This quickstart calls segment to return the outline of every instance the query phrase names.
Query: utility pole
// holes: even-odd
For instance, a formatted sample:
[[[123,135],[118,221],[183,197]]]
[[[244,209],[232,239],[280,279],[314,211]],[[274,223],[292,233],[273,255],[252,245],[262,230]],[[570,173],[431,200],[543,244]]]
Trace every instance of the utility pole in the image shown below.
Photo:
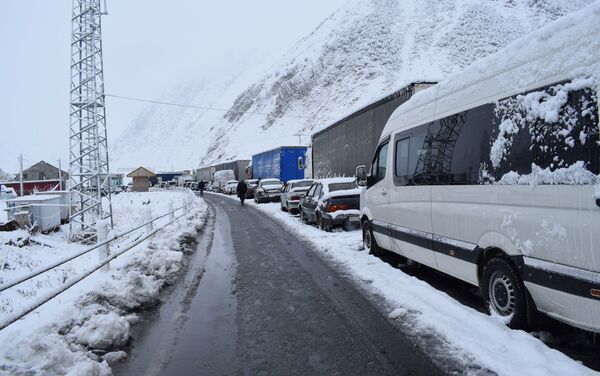
[[[20,170],[19,178],[20,182],[20,196],[24,196],[24,192],[23,175],[23,159],[22,154],[20,154],[18,160],[19,158]]]
[[[59,189],[61,192],[63,188],[62,185],[62,172],[61,159],[58,159],[59,171],[58,170],[59,184]]]
[[[110,189],[106,190],[103,198],[102,181],[108,177],[109,169],[103,72],[101,28],[101,16],[106,14],[106,7],[102,10],[99,0],[73,0],[72,17],[71,59],[70,112],[70,144],[69,187],[71,204],[70,209],[70,240],[75,241],[92,243],[97,241],[97,221],[109,219],[112,226],[112,211]]]
[[[306,135],[302,134],[303,133],[297,133],[295,134],[294,135],[294,136],[298,136],[299,138],[299,145],[302,145],[302,137]]]

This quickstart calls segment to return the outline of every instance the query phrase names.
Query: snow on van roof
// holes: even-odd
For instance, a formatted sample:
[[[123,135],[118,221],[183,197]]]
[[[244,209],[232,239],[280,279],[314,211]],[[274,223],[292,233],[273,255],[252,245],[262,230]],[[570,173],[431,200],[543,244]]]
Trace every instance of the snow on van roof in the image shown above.
[[[474,107],[513,95],[561,81],[581,77],[589,77],[593,79],[597,88],[600,82],[600,0],[580,11],[564,17],[511,43],[507,47],[472,64],[459,73],[452,75],[435,86],[415,94],[411,99],[394,111],[384,129],[382,138],[394,131],[406,129]]]

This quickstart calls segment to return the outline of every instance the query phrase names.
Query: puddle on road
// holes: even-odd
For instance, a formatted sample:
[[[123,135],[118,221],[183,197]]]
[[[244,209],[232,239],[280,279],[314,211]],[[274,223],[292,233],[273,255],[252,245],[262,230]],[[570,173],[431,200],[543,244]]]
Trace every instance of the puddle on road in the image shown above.
[[[205,374],[229,374],[235,371],[235,348],[237,329],[235,321],[236,315],[236,300],[232,293],[236,267],[233,245],[231,241],[229,222],[225,213],[219,207],[211,208],[212,212],[195,252],[189,259],[185,273],[177,283],[164,291],[161,305],[158,309],[142,314],[143,323],[135,327],[133,344],[127,360],[112,367],[115,374],[180,375],[192,370]]]

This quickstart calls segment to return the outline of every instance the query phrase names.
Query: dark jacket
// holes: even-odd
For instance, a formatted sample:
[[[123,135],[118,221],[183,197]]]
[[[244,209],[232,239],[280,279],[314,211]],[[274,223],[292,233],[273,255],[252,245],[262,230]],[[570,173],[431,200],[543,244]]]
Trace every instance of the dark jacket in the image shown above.
[[[240,195],[245,195],[247,191],[247,186],[245,182],[244,181],[240,181],[237,186],[237,194]]]

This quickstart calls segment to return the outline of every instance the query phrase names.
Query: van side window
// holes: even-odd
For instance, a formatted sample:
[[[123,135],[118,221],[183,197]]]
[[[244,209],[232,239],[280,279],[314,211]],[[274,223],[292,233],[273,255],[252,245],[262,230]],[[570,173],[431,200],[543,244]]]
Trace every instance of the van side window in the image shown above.
[[[384,143],[379,150],[378,156],[377,171],[377,182],[382,181],[386,174],[387,162],[388,149],[389,143]]]
[[[395,176],[400,179],[395,179],[400,185],[404,185],[408,182],[409,174],[409,160],[410,138],[406,138],[396,141],[395,158]]]

